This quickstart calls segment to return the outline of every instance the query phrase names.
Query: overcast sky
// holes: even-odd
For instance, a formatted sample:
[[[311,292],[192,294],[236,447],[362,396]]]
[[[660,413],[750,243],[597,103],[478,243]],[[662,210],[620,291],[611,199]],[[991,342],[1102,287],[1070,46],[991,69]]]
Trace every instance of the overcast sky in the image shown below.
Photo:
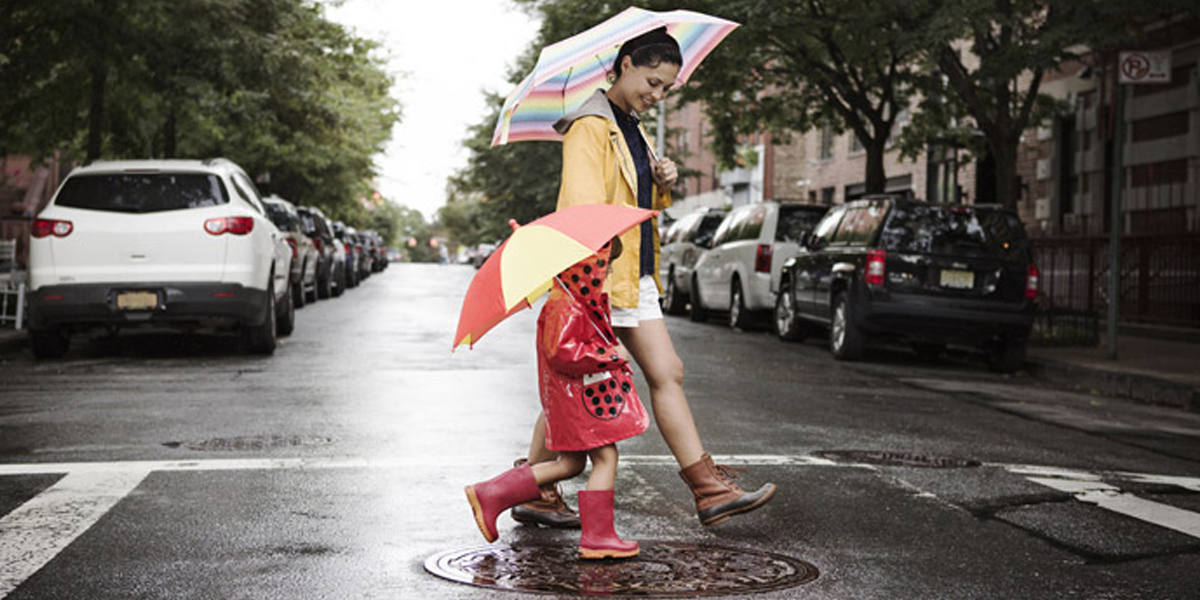
[[[461,145],[468,126],[479,121],[486,111],[483,89],[506,94],[510,91],[504,75],[536,34],[539,24],[506,0],[346,0],[340,7],[325,5],[329,19],[354,29],[359,36],[382,42],[381,51],[397,83],[393,94],[403,104],[403,116],[384,155],[377,157],[380,191],[391,200],[419,210],[429,219],[446,200],[445,186],[448,175],[465,164],[467,154]]]

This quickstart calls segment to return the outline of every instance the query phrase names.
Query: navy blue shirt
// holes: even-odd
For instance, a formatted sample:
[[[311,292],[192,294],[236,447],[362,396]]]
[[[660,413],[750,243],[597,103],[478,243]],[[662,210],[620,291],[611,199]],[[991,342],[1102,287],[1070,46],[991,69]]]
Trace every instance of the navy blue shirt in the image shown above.
[[[637,183],[637,201],[640,208],[653,209],[653,180],[649,152],[644,138],[639,129],[639,119],[623,111],[610,100],[609,102],[613,110],[617,123],[630,150],[635,167]],[[640,264],[640,276],[653,275],[655,267],[655,258],[654,254],[652,220],[649,219],[641,223]]]

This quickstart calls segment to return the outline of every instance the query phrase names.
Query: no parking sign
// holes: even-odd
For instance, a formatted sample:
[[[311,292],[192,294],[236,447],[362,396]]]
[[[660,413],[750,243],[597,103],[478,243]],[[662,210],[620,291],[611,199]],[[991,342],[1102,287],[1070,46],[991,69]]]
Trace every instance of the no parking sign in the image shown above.
[[[1127,84],[1171,83],[1171,52],[1120,52],[1119,57],[1119,83]]]

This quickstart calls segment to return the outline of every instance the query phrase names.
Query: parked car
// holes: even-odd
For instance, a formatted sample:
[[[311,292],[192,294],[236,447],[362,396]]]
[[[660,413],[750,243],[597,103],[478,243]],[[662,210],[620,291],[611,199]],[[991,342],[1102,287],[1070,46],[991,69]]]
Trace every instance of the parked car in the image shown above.
[[[276,195],[272,195],[262,199],[268,215],[284,235],[287,242],[291,246],[292,256],[290,284],[292,290],[291,295],[296,308],[302,308],[306,303],[306,296],[316,293],[319,254],[313,242],[304,232],[299,213],[294,205]]]
[[[782,204],[773,200],[736,207],[726,216],[714,234],[713,247],[701,254],[694,267],[689,288],[692,321],[703,321],[711,310],[728,311],[728,323],[731,327],[744,328],[748,326],[753,312],[767,312],[774,306],[781,268],[785,261],[798,253],[800,239],[814,227],[828,208],[820,205]]]
[[[320,259],[318,269],[316,294],[308,297],[308,301],[314,301],[318,298],[324,299],[341,294],[344,287],[345,253],[344,248],[339,248],[335,243],[331,222],[317,207],[299,206],[298,210],[307,235],[312,239],[320,254]]]
[[[145,160],[95,163],[72,171],[33,224],[30,251],[30,342],[37,358],[59,357],[67,352],[73,332],[100,326],[114,330],[143,325],[239,327],[251,352],[270,354],[275,351],[277,335],[290,333],[295,322],[289,282],[291,250],[278,228],[272,223],[250,178],[235,163],[222,159],[207,160]]]
[[[471,262],[472,266],[476,269],[480,268],[498,247],[498,244],[492,243],[479,243],[474,249]]]
[[[1025,232],[1017,215],[999,208],[933,204],[882,196],[863,199],[833,209],[818,225],[801,252],[784,266],[775,316],[776,330],[781,339],[802,340],[814,325],[831,328],[830,349],[838,359],[858,359],[870,339],[889,337],[908,341],[920,354],[937,355],[948,344],[965,344],[985,349],[991,368],[1009,373],[1021,365],[1034,316],[1038,277]]]
[[[378,273],[387,267],[386,252],[386,248],[380,235],[375,230],[363,230],[362,232],[367,238],[367,244],[371,258],[371,265],[370,269],[372,273]]]
[[[661,307],[668,314],[678,315],[685,312],[688,299],[692,271],[701,253],[711,247],[714,233],[727,213],[723,210],[707,209],[700,209],[682,217],[671,224],[661,238],[660,278],[665,289]]]
[[[334,221],[332,224],[334,236],[337,243],[343,247],[345,255],[345,262],[344,273],[345,285],[346,289],[357,287],[359,280],[357,264],[360,260],[359,251],[356,247],[357,243],[354,236],[355,230],[340,221]]]

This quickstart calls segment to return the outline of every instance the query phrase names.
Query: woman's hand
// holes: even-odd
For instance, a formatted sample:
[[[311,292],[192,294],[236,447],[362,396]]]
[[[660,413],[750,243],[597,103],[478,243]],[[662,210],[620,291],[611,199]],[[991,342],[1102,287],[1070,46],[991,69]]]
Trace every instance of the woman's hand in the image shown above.
[[[653,177],[657,185],[661,188],[670,189],[674,185],[678,178],[678,172],[676,164],[670,158],[660,158],[653,166]]]

